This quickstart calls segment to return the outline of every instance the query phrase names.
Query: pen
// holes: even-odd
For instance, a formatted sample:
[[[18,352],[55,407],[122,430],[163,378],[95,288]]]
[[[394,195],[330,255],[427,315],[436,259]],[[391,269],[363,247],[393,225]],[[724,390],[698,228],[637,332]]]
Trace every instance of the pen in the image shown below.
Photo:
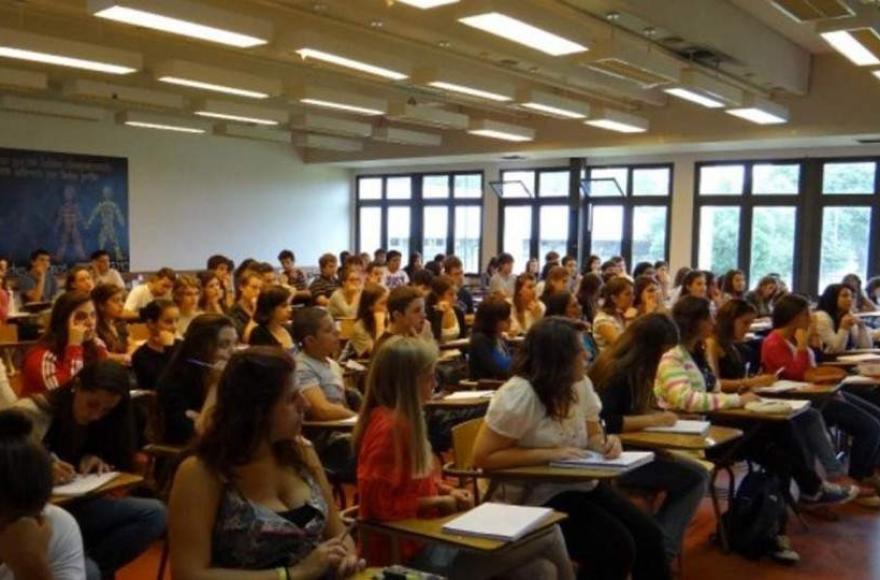
[[[607,436],[605,420],[600,418],[599,423],[600,428],[603,440],[603,445],[608,443],[607,442]]]

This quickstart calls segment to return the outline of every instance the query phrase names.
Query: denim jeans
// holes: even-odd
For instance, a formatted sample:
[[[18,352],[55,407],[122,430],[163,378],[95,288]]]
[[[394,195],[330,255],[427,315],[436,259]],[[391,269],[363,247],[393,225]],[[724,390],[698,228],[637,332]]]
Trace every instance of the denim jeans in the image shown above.
[[[793,423],[800,433],[806,445],[808,454],[814,461],[818,460],[825,472],[827,478],[833,479],[845,474],[845,469],[838,458],[829,438],[826,425],[821,413],[812,407],[794,418]]]
[[[840,398],[833,398],[827,401],[823,409],[823,415],[828,424],[837,426],[853,438],[850,459],[850,476],[857,480],[874,475],[874,470],[880,460],[880,409],[861,398],[845,392]]]
[[[700,503],[706,492],[709,475],[705,468],[697,463],[688,459],[669,456],[658,456],[653,462],[625,474],[618,479],[618,483],[623,487],[661,491],[666,492],[666,497],[655,517],[664,534],[666,554],[669,560],[674,559],[680,551],[687,528],[698,508]]]
[[[162,536],[166,528],[166,509],[159,500],[132,497],[112,498],[103,496],[70,505],[68,511],[74,516],[81,530],[86,557],[87,578],[93,580],[95,572],[100,571],[101,577],[112,578],[117,570],[132,561],[149,548],[151,544]]]

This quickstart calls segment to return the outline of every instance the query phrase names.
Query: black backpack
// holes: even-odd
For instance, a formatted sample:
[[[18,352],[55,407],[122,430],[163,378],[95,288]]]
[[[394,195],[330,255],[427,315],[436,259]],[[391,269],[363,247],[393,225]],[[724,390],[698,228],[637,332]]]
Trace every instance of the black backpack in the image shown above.
[[[757,559],[777,550],[777,537],[783,533],[787,517],[787,507],[781,486],[777,477],[762,471],[752,471],[743,479],[728,510],[722,517],[722,523],[726,528],[731,548],[739,554],[752,559]]]

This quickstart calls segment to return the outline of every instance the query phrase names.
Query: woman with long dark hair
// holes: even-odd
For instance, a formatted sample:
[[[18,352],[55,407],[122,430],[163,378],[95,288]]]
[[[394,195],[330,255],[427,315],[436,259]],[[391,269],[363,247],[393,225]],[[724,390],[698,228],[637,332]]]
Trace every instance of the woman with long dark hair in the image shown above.
[[[505,379],[510,376],[510,372],[512,360],[502,334],[508,330],[510,323],[511,306],[501,295],[492,295],[483,301],[477,309],[470,339],[469,361],[470,378],[475,380],[484,379]]]
[[[602,291],[603,283],[601,275],[594,272],[588,272],[582,276],[576,295],[578,301],[582,309],[584,319],[587,323],[592,324],[594,318],[599,309],[599,299]]]
[[[127,365],[131,363],[131,356],[129,351],[128,328],[123,315],[124,307],[124,288],[110,283],[100,284],[93,289],[91,296],[96,312],[96,325],[95,329],[97,336],[105,345],[110,359]]]
[[[360,358],[370,356],[379,337],[384,333],[388,314],[387,309],[387,304],[389,292],[387,288],[379,284],[368,283],[363,290],[358,308],[357,319],[353,327],[351,336],[346,346],[347,354]]]
[[[514,289],[514,294],[512,302],[511,333],[515,335],[525,334],[536,321],[543,317],[546,309],[544,302],[538,299],[535,277],[527,273],[517,277]]]
[[[632,305],[634,298],[634,286],[632,282],[621,276],[616,276],[608,281],[602,288],[602,294],[603,302],[601,308],[593,320],[593,335],[600,352],[614,344],[625,328],[625,314]]]
[[[431,282],[431,289],[425,299],[425,307],[428,323],[430,324],[433,336],[438,343],[442,343],[463,338],[466,333],[466,327],[464,313],[457,304],[457,289],[452,279],[445,275],[434,276]]]
[[[836,354],[857,348],[871,348],[873,344],[873,337],[863,320],[853,315],[855,304],[855,298],[851,288],[843,284],[830,284],[823,292],[813,313],[813,317],[816,331],[822,344],[822,351],[828,354]]]

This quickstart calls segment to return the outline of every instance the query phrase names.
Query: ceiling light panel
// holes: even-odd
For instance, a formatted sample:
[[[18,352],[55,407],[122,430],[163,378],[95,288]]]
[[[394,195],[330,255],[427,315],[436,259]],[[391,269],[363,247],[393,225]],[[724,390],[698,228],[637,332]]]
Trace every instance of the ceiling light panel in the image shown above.
[[[304,135],[294,135],[293,142],[295,146],[306,148],[342,152],[358,152],[363,150],[364,146],[360,141],[322,135],[317,135],[308,134]]]
[[[771,3],[778,9],[795,20],[801,22],[807,22],[831,18],[839,18],[853,15],[852,12],[841,0],[771,0]]]
[[[210,99],[206,99],[196,103],[194,107],[194,114],[203,117],[264,126],[276,126],[288,123],[289,119],[289,113],[283,110],[260,107]]]
[[[503,13],[495,12],[489,12],[459,19],[460,22],[466,25],[553,56],[563,56],[587,51],[588,47]]]
[[[403,102],[393,102],[389,107],[387,118],[394,120],[424,126],[445,129],[465,130],[469,127],[470,119],[468,115],[458,113],[435,107],[423,105],[415,105]]]
[[[615,37],[607,42],[597,46],[589,53],[586,64],[589,68],[613,77],[630,81],[647,88],[670,83],[678,83],[681,71],[681,63],[674,58],[647,42],[626,40],[622,37]]]
[[[596,108],[592,113],[590,118],[584,122],[587,125],[597,128],[623,133],[641,133],[645,132],[649,129],[650,123],[646,118],[613,109],[603,108]]]
[[[535,131],[528,127],[516,125],[486,119],[476,120],[471,122],[468,133],[483,137],[515,142],[526,142],[534,140],[535,136]]]
[[[466,74],[454,69],[424,68],[419,70],[412,76],[415,83],[433,87],[441,90],[479,99],[501,102],[511,102],[515,94],[514,84],[503,81]]]
[[[426,146],[437,146],[441,145],[443,140],[441,135],[410,130],[392,127],[378,127],[374,131],[372,136],[374,140],[390,143],[407,145]]]
[[[142,58],[139,54],[122,50],[35,34],[14,29],[0,28],[0,57],[35,62],[57,66],[80,69],[109,74],[121,75],[135,73],[143,67]]]
[[[62,94],[68,97],[85,99],[106,100],[117,102],[141,105],[152,107],[172,109],[183,109],[185,104],[183,97],[170,93],[82,79],[71,79],[62,85]]]
[[[765,125],[774,124],[782,124],[788,122],[789,118],[789,113],[787,108],[779,104],[757,96],[753,96],[746,99],[742,107],[733,109],[727,109],[727,113],[757,124]]]
[[[518,92],[517,101],[520,106],[532,111],[557,118],[568,119],[584,119],[588,117],[590,112],[590,107],[588,103],[555,95],[547,92],[535,90],[526,90]]]
[[[226,136],[256,140],[290,144],[293,140],[293,136],[289,131],[264,127],[256,127],[244,125],[232,124],[220,124],[215,130],[215,134]]]
[[[161,63],[154,68],[154,76],[158,81],[197,89],[224,93],[248,98],[263,99],[271,97],[280,96],[282,92],[282,86],[280,81],[267,79],[244,73],[178,60],[170,60]]]
[[[397,3],[404,4],[424,10],[431,9],[446,5],[458,3],[460,0],[397,0]]]
[[[272,39],[272,27],[271,23],[244,15],[185,0],[88,0],[88,8],[91,13],[98,17],[141,27],[241,48],[247,48],[266,44]]]
[[[847,30],[828,30],[820,33],[823,39],[836,50],[857,66],[871,66],[880,64],[880,29],[867,27]]]
[[[292,95],[295,101],[305,105],[369,116],[376,116],[385,114],[388,109],[388,102],[383,99],[362,96],[357,94],[309,85],[301,85],[292,89]]]
[[[681,99],[709,108],[722,108],[726,106],[737,106],[741,104],[744,96],[742,90],[725,83],[702,72],[691,70],[681,72],[680,83],[675,86],[664,88],[664,92]]]
[[[30,90],[44,90],[48,88],[48,76],[43,73],[28,71],[0,67],[0,87]]]
[[[313,61],[365,75],[396,81],[405,80],[409,75],[409,64],[401,59],[354,45],[347,39],[337,39],[325,34],[320,34],[310,30],[302,30],[280,38],[278,42],[280,49],[295,53],[306,62]]]
[[[212,124],[189,118],[182,118],[132,111],[128,111],[117,114],[117,122],[131,127],[144,128],[182,133],[195,134],[205,134],[211,130]]]
[[[335,135],[365,138],[370,137],[373,131],[373,126],[369,123],[331,117],[309,113],[296,115],[291,118],[290,128],[300,129],[311,132],[325,133]]]
[[[13,111],[89,121],[104,121],[109,115],[105,109],[94,107],[41,99],[24,98],[6,95],[8,96],[0,96],[0,108]]]

